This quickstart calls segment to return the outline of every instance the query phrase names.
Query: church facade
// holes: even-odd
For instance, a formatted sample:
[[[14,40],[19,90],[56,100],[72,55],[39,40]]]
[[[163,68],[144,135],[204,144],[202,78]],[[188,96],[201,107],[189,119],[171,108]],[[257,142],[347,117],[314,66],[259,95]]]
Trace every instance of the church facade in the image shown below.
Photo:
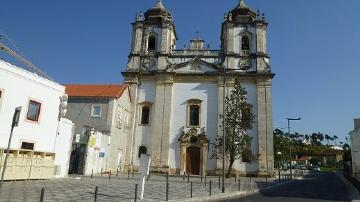
[[[268,175],[273,173],[273,163],[272,100],[272,80],[274,76],[270,68],[266,34],[268,25],[263,14],[253,11],[241,0],[237,6],[225,15],[221,28],[221,50],[210,50],[202,39],[197,37],[191,40],[189,45],[182,49],[176,49],[177,35],[172,15],[164,6],[162,2],[158,0],[155,6],[144,13],[138,14],[132,25],[133,29],[131,49],[126,70],[122,73],[125,79],[125,83],[129,85],[133,100],[132,105],[133,119],[132,133],[128,137],[128,151],[125,159],[128,169],[138,170],[140,157],[142,153],[151,155],[151,171],[182,174],[187,173],[197,175],[203,173],[213,174],[219,172],[222,168],[222,160],[212,159],[211,154],[216,137],[222,133],[220,116],[223,112],[224,96],[229,95],[236,77],[240,80],[242,86],[246,88],[248,102],[253,105],[252,112],[255,116],[253,128],[247,132],[253,138],[251,144],[251,151],[234,162],[233,169],[238,174],[249,174]]]

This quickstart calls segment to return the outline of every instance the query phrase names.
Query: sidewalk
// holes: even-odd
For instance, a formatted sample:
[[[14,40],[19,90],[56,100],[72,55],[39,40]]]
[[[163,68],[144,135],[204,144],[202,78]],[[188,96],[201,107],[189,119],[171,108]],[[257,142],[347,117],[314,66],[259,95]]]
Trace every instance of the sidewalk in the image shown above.
[[[98,192],[97,201],[134,201],[135,191],[135,184],[139,184],[139,175],[135,175],[128,178],[127,174],[122,174],[117,177],[112,175],[110,180],[108,176],[95,176],[91,178],[88,176],[84,177],[72,176],[68,178],[46,180],[9,182],[5,182],[2,187],[0,198],[0,202],[7,202],[39,201],[41,188],[45,187],[45,201],[94,201],[94,195],[95,187],[98,186]],[[191,183],[192,185],[192,196],[194,201],[201,200],[206,200],[210,193],[210,180],[211,182],[211,199],[215,199],[218,197],[230,196],[236,194],[247,194],[256,192],[260,189],[264,189],[278,185],[279,183],[277,178],[260,178],[240,177],[240,193],[239,190],[239,178],[229,178],[225,180],[226,193],[222,194],[219,185],[219,178],[216,176],[207,176],[205,185],[205,178],[191,176],[188,183],[187,177],[179,176],[169,176],[169,188],[168,199],[172,201],[186,201],[191,199]],[[166,197],[166,175],[151,175],[145,186],[144,201],[165,201]]]

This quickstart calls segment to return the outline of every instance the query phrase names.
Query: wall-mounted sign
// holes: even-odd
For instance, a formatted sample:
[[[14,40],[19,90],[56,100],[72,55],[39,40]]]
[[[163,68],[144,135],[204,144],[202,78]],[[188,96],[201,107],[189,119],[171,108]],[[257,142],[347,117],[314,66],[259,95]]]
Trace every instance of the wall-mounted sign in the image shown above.
[[[105,157],[105,152],[99,152],[99,157]]]
[[[15,111],[13,117],[12,123],[12,127],[17,127],[19,123],[19,119],[21,110],[22,107],[18,107],[14,109],[16,110]]]
[[[96,136],[92,134],[91,136],[90,134],[88,145],[90,147],[94,147],[96,144]]]

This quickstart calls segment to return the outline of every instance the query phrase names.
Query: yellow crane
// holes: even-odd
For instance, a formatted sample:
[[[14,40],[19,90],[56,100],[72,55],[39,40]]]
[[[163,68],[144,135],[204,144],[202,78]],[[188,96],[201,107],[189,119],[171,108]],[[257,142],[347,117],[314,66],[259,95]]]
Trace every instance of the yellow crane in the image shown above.
[[[29,70],[38,75],[47,79],[52,80],[54,80],[53,79],[42,71],[32,63],[28,60],[10,48],[3,43],[1,42],[2,38],[7,38],[6,35],[0,35],[0,50],[1,50],[13,57],[22,63],[26,65],[29,69]]]

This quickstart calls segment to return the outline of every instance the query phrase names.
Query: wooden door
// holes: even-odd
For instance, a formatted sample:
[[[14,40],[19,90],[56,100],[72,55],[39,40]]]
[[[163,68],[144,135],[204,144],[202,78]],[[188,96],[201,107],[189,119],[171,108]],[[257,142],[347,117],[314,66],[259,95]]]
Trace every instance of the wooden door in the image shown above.
[[[200,173],[200,148],[196,147],[188,147],[186,151],[186,172],[192,175],[199,175]]]

